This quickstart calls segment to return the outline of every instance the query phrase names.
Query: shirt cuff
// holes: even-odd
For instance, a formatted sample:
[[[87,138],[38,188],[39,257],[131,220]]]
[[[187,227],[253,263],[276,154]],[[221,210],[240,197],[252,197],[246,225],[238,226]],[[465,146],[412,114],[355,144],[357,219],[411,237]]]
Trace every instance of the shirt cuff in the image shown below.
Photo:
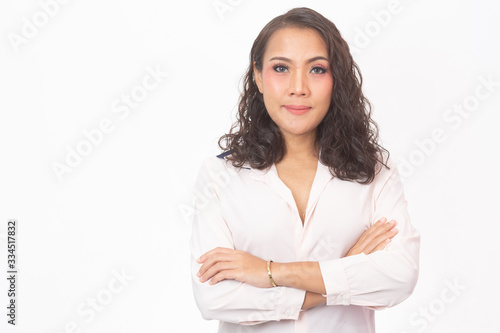
[[[255,325],[269,321],[292,320],[298,320],[299,316],[302,311],[302,307],[305,297],[305,290],[282,286],[280,286],[271,288],[271,296],[266,300],[262,300],[262,304],[267,310],[260,312],[252,313],[250,318],[251,320],[240,321],[239,325]]]
[[[318,261],[325,286],[326,292],[327,293],[322,295],[327,298],[326,304],[327,306],[334,305],[350,305],[351,294],[343,261],[342,259],[335,259],[331,260]]]
[[[280,307],[279,306],[279,310],[282,315],[281,317],[285,319],[290,319],[297,320],[301,311],[302,311],[302,306],[304,302],[305,298],[306,290],[299,289],[290,287],[283,287],[282,298],[280,304],[284,305]]]

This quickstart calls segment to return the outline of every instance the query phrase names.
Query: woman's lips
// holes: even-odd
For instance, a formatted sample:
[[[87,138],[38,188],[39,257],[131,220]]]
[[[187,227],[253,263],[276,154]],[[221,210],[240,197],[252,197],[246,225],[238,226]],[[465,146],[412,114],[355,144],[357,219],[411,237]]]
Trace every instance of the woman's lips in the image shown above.
[[[297,115],[301,115],[306,113],[312,108],[304,105],[284,105],[285,109],[291,113]]]

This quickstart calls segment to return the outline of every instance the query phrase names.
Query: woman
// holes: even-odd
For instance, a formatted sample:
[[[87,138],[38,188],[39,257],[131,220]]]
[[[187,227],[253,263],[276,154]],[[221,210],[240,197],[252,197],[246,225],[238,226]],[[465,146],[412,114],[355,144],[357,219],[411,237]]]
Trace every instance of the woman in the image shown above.
[[[195,213],[191,242],[192,261],[191,273],[196,303],[204,319],[219,319],[219,332],[375,332],[374,311],[400,303],[412,293],[418,279],[420,234],[410,223],[402,184],[396,168],[387,151],[378,144],[378,127],[370,117],[370,104],[361,91],[362,78],[346,43],[333,23],[309,8],[295,8],[269,22],[259,34],[252,47],[237,122],[218,142],[225,153],[206,159],[199,172],[195,188]]]

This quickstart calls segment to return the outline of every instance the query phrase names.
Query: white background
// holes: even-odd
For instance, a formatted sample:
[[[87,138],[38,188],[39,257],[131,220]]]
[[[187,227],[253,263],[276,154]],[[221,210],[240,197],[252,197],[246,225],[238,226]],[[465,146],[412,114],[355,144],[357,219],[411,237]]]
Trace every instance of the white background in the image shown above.
[[[499,3],[481,0],[319,1],[207,0],[187,1],[72,1],[62,2],[0,0],[0,268],[0,332],[216,332],[217,322],[203,320],[194,302],[189,273],[189,251],[191,190],[202,160],[220,152],[216,142],[234,122],[241,78],[248,64],[248,55],[254,39],[268,21],[294,7],[305,6],[315,9],[334,22],[350,45],[364,79],[363,90],[374,106],[373,116],[380,127],[381,143],[398,163],[404,179],[410,217],[422,234],[420,279],[412,296],[398,306],[376,313],[377,332],[499,332],[498,308],[500,272],[498,242],[499,170],[500,38]],[[9,218],[18,220],[18,268],[17,326],[7,325],[6,229]],[[53,165],[65,165],[69,150],[79,148],[88,153],[58,176]],[[164,72],[153,90],[140,90],[149,69]],[[106,118],[113,130],[93,138],[96,143],[89,146],[84,131],[93,133]],[[126,108],[121,95],[146,92],[135,108]],[[430,143],[434,131],[440,132],[439,142]],[[225,12],[218,12],[214,4],[230,6]],[[51,17],[42,8],[44,3],[51,4]],[[126,274],[122,283],[114,275]],[[462,108],[462,115],[453,111]]]

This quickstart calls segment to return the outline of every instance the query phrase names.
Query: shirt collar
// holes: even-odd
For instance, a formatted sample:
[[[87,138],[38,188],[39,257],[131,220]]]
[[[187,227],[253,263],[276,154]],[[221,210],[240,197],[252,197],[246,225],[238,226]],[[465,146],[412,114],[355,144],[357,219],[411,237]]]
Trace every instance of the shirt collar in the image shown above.
[[[266,182],[270,177],[278,177],[277,169],[274,163],[266,169],[261,170],[256,168],[252,168],[248,162],[245,162],[242,167],[245,169],[250,170],[250,174],[253,179]],[[315,178],[318,178],[318,181],[325,181],[330,180],[333,176],[330,172],[328,166],[323,164],[319,159]],[[230,150],[217,155],[217,157],[226,160],[227,155],[231,154]]]
[[[294,199],[291,191],[279,177],[275,163],[266,169],[260,170],[256,168],[252,168],[247,162],[242,167],[250,170],[249,176],[253,179],[259,181],[269,184],[273,189],[283,197],[288,203],[294,207],[296,207]],[[331,174],[328,166],[322,163],[320,159],[318,159],[316,174],[311,188],[308,202],[306,210],[306,215],[314,207],[320,195],[323,191],[328,183],[335,177]],[[225,152],[217,156],[217,157],[225,159],[225,157],[231,153],[229,152]]]

